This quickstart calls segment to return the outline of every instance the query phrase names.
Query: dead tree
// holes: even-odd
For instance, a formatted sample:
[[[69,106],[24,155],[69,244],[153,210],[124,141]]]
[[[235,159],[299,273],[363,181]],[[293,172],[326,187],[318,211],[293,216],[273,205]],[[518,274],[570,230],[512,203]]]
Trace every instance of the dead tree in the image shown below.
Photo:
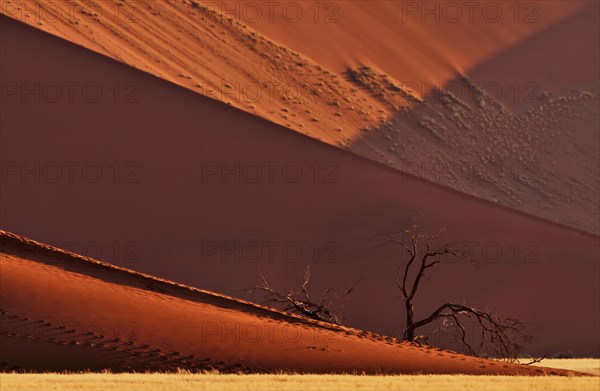
[[[547,355],[545,354],[542,356],[537,358],[533,358],[528,362],[523,364],[526,365],[531,365],[542,362],[542,361],[546,359]]]
[[[317,301],[313,301],[310,296],[308,290],[308,285],[311,277],[310,266],[306,266],[300,290],[295,291],[291,290],[285,294],[278,291],[272,288],[264,274],[259,269],[260,282],[256,287],[243,290],[248,293],[257,292],[263,293],[265,300],[263,304],[268,305],[283,306],[283,311],[294,313],[312,319],[334,324],[342,324],[343,319],[342,314],[349,297],[355,290],[356,285],[365,277],[362,275],[352,283],[349,283],[346,289],[339,295],[337,290],[333,288],[329,288],[321,295]],[[338,309],[335,312],[332,308],[335,296],[340,296]]]
[[[418,329],[441,320],[445,330],[451,332],[466,350],[468,354],[478,355],[484,346],[493,349],[491,353],[497,357],[514,361],[521,347],[517,342],[522,338],[529,338],[524,324],[518,320],[509,318],[500,319],[491,312],[463,304],[449,303],[442,304],[428,316],[420,320],[415,320],[415,298],[423,278],[429,278],[426,274],[429,270],[442,262],[443,257],[450,256],[474,262],[473,258],[462,252],[454,242],[438,248],[433,245],[433,241],[440,238],[442,231],[435,235],[427,235],[419,232],[415,223],[411,228],[398,235],[386,234],[385,237],[391,242],[401,246],[404,252],[408,255],[408,259],[400,265],[396,277],[396,283],[400,291],[404,306],[406,318],[406,325],[403,338],[408,341],[414,342],[427,341],[428,337],[417,334]],[[465,325],[468,320],[473,320],[480,331],[479,336],[468,335]]]

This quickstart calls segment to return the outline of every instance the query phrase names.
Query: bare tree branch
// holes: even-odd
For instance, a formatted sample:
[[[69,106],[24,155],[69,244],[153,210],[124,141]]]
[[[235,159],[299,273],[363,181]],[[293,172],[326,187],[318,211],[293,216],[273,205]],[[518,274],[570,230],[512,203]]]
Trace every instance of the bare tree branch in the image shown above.
[[[309,318],[329,323],[337,324],[341,324],[343,320],[342,313],[349,297],[355,290],[357,284],[364,278],[364,273],[353,282],[342,292],[339,309],[335,312],[330,308],[333,300],[330,295],[337,296],[337,289],[330,288],[323,293],[318,302],[313,301],[310,296],[308,290],[308,285],[311,277],[310,266],[307,266],[303,276],[301,287],[299,291],[291,290],[288,294],[283,294],[272,288],[264,274],[259,270],[260,279],[261,283],[253,288],[242,290],[248,293],[261,292],[264,296],[265,300],[262,304],[283,306],[283,311],[295,313]]]
[[[537,358],[531,358],[533,359],[529,362],[523,364],[525,365],[530,365],[541,362],[545,359],[546,359],[547,355],[546,354],[541,357]]]
[[[412,227],[404,231],[399,235],[390,234],[384,235],[388,242],[399,245],[409,256],[408,262],[400,263],[396,277],[396,283],[401,292],[405,307],[406,315],[406,326],[403,338],[410,341],[428,341],[428,337],[421,335],[415,336],[416,330],[439,320],[443,320],[442,324],[445,329],[453,329],[457,339],[469,354],[476,355],[481,351],[484,345],[492,348],[497,356],[513,361],[516,357],[520,347],[517,343],[520,337],[528,337],[524,324],[517,320],[508,318],[503,320],[486,311],[470,306],[452,303],[446,303],[437,308],[430,316],[415,322],[414,315],[414,298],[420,287],[420,283],[423,278],[429,278],[425,274],[427,270],[433,268],[441,263],[443,256],[450,255],[460,257],[472,262],[475,261],[451,243],[440,249],[432,247],[432,241],[441,237],[443,229],[434,235],[427,235],[419,232],[415,222]],[[465,320],[474,320],[481,332],[477,346],[474,336],[468,335],[465,325]],[[402,236],[409,236],[408,240],[403,240]]]

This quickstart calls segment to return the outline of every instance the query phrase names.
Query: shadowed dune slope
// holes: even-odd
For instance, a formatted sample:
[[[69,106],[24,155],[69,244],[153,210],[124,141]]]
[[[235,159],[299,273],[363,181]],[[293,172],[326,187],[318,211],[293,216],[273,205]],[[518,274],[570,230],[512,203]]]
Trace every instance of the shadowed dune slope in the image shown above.
[[[17,83],[35,91],[36,86],[62,85],[64,94],[59,100],[33,93],[8,95],[0,110],[2,164],[1,223],[3,229],[105,261],[163,278],[225,294],[239,295],[238,289],[255,286],[259,266],[276,288],[286,291],[297,285],[307,264],[312,264],[311,290],[316,295],[330,287],[343,287],[347,280],[366,274],[345,309],[347,325],[388,335],[398,335],[403,327],[394,274],[402,256],[398,248],[382,243],[380,233],[400,230],[410,223],[409,213],[414,215],[423,231],[436,232],[443,227],[449,228],[443,240],[456,241],[480,261],[476,267],[446,259],[423,285],[417,301],[417,318],[426,317],[444,301],[466,302],[529,322],[536,333],[535,340],[525,342],[527,354],[570,352],[586,356],[598,355],[598,304],[598,237],[557,225],[435,185],[319,142],[131,68],[10,19],[2,17],[1,68],[3,85]],[[438,331],[435,343],[452,348],[452,339]],[[565,332],[564,321],[576,326],[577,332]],[[72,98],[65,92],[68,83],[76,90]],[[129,95],[116,95],[123,87]]]
[[[425,167],[423,176],[451,188],[543,218],[592,233],[599,234],[598,129],[598,42],[591,38],[598,34],[599,6],[595,1],[487,2],[466,3],[446,2],[349,1],[345,2],[279,2],[270,12],[264,2],[193,1],[189,0],[72,2],[1,0],[1,13],[198,93],[223,102],[293,130],[405,172],[414,173],[413,166]],[[387,79],[383,83],[367,84],[378,80],[358,79],[351,74],[363,66]],[[469,175],[472,168],[501,172],[501,179]],[[471,84],[467,89],[459,79],[469,75]],[[526,170],[527,184],[510,178],[521,178]],[[300,20],[285,20],[298,11]],[[133,91],[118,91],[123,98]],[[431,94],[437,94],[437,102],[432,103]]]
[[[1,293],[0,314],[2,321],[0,359],[2,369],[43,370],[149,370],[172,370],[176,369],[236,371],[251,372],[291,371],[321,373],[441,373],[535,375],[576,375],[576,372],[503,363],[466,356],[439,349],[425,348],[367,332],[304,320],[249,303],[118,268],[34,242],[0,230]]]
[[[218,1],[165,0],[161,3],[138,0],[126,3],[110,0],[91,6],[83,1],[74,1],[68,6],[61,3],[3,0],[2,12],[9,16],[93,50],[197,91],[176,73],[190,73],[213,82],[241,80],[233,69],[227,48],[219,55],[211,49],[223,42],[233,44],[236,50],[247,50],[239,35],[252,34],[259,40],[273,40],[272,50],[279,47],[296,51],[338,74],[362,65],[370,65],[404,83],[416,85],[420,94],[453,78],[456,73],[468,74],[471,69],[509,48],[580,11],[593,15],[592,1],[572,1],[530,2],[526,4],[483,2],[473,4],[455,3],[448,5],[440,2],[429,5],[417,2],[371,1],[304,3],[285,0],[272,5],[228,0]],[[239,58],[246,66],[246,72],[257,71],[255,59]],[[160,23],[162,32],[151,27],[155,23]],[[536,48],[546,51],[551,47],[543,45]]]
[[[497,85],[502,86],[503,101],[509,108],[522,110],[537,106],[543,99],[540,94],[546,93],[555,96],[568,94],[570,90],[581,90],[598,89],[600,84],[600,76],[597,71],[600,67],[600,41],[590,38],[600,33],[600,4],[596,2],[583,2],[587,6],[557,23],[546,27],[537,33],[497,53],[466,72],[473,79],[485,86]],[[495,94],[494,90],[490,87],[489,94]]]
[[[227,16],[237,16],[243,22],[274,40],[302,53],[336,72],[342,73],[349,68],[369,65],[405,84],[412,85],[422,95],[435,87],[441,87],[457,73],[471,75],[471,70],[487,60],[493,59],[506,50],[580,12],[588,14],[588,18],[595,19],[592,1],[542,1],[519,3],[485,1],[473,3],[449,2],[430,3],[411,1],[362,0],[343,2],[323,2],[318,7],[313,4],[300,5],[290,0],[281,1],[270,14],[264,8],[259,18],[253,7],[231,0],[207,2]],[[553,82],[564,83],[582,76],[566,72]],[[575,65],[580,59],[594,58],[593,51],[569,58]],[[550,53],[553,47],[548,42],[535,48]],[[545,67],[526,70],[544,74]],[[302,15],[294,19],[295,8],[301,9]],[[571,46],[586,47],[582,41]],[[564,38],[558,42],[570,42]],[[509,64],[514,67],[518,60]]]

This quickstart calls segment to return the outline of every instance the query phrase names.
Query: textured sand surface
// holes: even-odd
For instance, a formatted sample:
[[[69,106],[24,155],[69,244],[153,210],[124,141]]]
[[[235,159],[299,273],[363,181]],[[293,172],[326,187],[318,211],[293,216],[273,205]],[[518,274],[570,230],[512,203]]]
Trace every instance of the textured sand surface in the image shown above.
[[[435,373],[539,375],[576,375],[571,371],[501,363],[432,348],[426,348],[371,333],[305,320],[252,304],[117,268],[33,242],[0,230],[2,274],[1,278],[0,315],[2,319],[2,348],[0,355],[3,369],[66,370],[100,369],[123,370],[172,370],[176,369],[268,372],[282,370],[316,373]]]
[[[316,295],[332,286],[340,288],[363,272],[367,275],[345,309],[347,325],[388,335],[398,335],[402,329],[400,302],[393,275],[402,258],[399,249],[380,241],[382,232],[398,231],[410,224],[413,213],[424,231],[435,232],[443,227],[449,228],[442,244],[455,241],[479,261],[477,268],[448,259],[431,275],[418,299],[417,317],[425,317],[444,301],[467,302],[531,323],[537,339],[526,345],[526,353],[534,355],[567,352],[588,356],[598,355],[598,299],[598,237],[435,185],[261,119],[7,18],[2,18],[1,66],[3,81],[45,85],[79,83],[72,101],[67,94],[53,103],[47,98],[34,103],[35,94],[10,98],[0,107],[1,149],[6,177],[1,189],[2,227],[7,230],[118,265],[188,285],[235,296],[258,281],[257,265],[269,276],[277,288],[285,291],[297,285],[307,264],[313,264],[311,286]],[[82,87],[92,82],[104,93],[98,100],[82,96]],[[566,333],[559,318],[579,325],[576,332]],[[115,91],[130,92],[125,86],[135,87],[133,96],[114,95]],[[447,336],[434,343],[452,348]]]
[[[597,39],[600,6],[594,1],[481,2],[474,8],[449,6],[445,3],[379,1],[323,2],[278,2],[276,9],[254,8],[242,2],[199,2],[187,0],[137,1],[68,2],[2,0],[3,14],[159,77],[301,133],[417,176],[524,212],[596,234],[600,233],[598,148],[598,75],[600,52]],[[358,79],[348,72],[369,66],[369,74]],[[298,7],[299,16],[290,20]]]

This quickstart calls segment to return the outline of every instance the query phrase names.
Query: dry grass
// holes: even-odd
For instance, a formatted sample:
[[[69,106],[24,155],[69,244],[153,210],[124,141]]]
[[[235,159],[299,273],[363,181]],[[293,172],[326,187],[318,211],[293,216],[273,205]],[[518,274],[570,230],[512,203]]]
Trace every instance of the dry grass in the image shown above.
[[[149,390],[153,389],[170,390],[307,390],[443,390],[562,390],[600,390],[600,377],[568,377],[478,376],[453,375],[386,376],[331,375],[231,375],[209,374],[123,374],[89,373],[87,374],[0,374],[0,390]]]
[[[572,370],[582,372],[589,373],[600,377],[600,358],[584,358],[582,359],[545,359],[540,363],[533,364],[533,365],[547,367],[552,368]],[[527,360],[522,360],[522,362],[527,362]]]

